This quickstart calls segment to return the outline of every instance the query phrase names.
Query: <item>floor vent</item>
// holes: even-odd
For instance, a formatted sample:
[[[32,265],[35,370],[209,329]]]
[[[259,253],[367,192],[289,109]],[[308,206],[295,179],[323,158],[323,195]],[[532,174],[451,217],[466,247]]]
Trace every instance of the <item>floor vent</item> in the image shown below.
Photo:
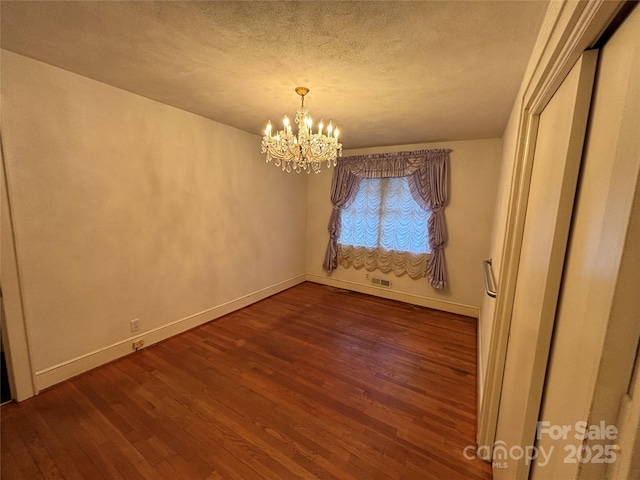
[[[371,281],[372,284],[381,286],[386,287],[390,287],[391,285],[391,281],[389,280],[373,277]]]

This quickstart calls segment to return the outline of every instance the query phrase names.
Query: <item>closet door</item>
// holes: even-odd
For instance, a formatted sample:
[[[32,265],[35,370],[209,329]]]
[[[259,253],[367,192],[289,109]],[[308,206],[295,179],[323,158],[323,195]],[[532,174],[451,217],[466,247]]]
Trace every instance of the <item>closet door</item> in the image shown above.
[[[545,433],[537,443],[538,448],[554,452],[546,465],[535,464],[530,477],[536,480],[556,479],[599,479],[640,480],[640,355],[636,361],[640,336],[640,84],[640,9],[636,7],[600,49],[598,68],[571,229],[571,236],[564,270],[540,417],[540,421],[571,428],[565,439]],[[594,425],[589,438],[583,439],[575,425]]]
[[[584,142],[598,51],[587,51],[582,55],[539,116],[538,126],[520,258],[514,299],[498,418],[495,447],[505,446],[508,453],[511,448],[534,446],[538,418],[565,254]],[[504,456],[504,449],[494,448],[494,479],[528,479],[530,465],[525,458],[518,459],[518,450]]]

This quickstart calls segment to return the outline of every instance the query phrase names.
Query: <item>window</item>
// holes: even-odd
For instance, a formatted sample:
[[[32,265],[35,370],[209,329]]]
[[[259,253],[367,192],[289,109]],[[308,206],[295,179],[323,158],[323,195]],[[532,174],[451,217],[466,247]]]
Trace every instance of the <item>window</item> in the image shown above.
[[[359,189],[352,204],[342,212],[340,235],[337,243],[344,246],[363,247],[371,249],[380,248],[384,250],[422,254],[430,253],[428,241],[427,224],[430,212],[423,210],[413,198],[410,191],[407,177],[395,177],[393,178],[380,178],[362,179],[359,184]]]
[[[449,148],[387,153],[356,155],[339,159],[333,173],[330,198],[333,206],[328,223],[329,238],[322,269],[330,275],[339,265],[346,267],[365,268],[370,271],[378,269],[385,273],[392,271],[398,276],[407,274],[414,279],[425,277],[434,289],[444,289],[446,285],[444,249],[447,238],[444,215],[444,210],[448,197],[448,172]]]
[[[427,226],[430,212],[423,209],[417,204],[411,193],[407,177],[361,178],[354,201],[342,211],[340,221],[340,234],[338,240],[338,262],[344,267],[365,268],[370,271],[377,269],[385,273],[392,272],[398,276],[408,274],[412,279],[426,276],[427,270],[429,247]]]

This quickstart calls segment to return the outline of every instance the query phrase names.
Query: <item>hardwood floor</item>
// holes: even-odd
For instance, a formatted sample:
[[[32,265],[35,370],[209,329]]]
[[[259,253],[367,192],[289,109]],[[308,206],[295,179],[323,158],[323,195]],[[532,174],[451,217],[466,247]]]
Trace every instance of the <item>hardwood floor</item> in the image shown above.
[[[72,379],[19,404],[8,404],[1,408],[1,468],[2,480],[52,478],[79,479],[331,479],[491,479],[490,465],[477,459],[466,460],[462,451],[475,440],[476,370],[476,320],[310,283],[304,283],[244,309]]]

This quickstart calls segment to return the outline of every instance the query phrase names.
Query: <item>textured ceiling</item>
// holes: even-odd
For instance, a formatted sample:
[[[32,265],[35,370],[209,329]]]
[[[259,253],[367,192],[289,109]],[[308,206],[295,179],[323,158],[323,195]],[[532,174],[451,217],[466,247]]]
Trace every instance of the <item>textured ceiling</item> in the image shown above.
[[[1,47],[259,135],[269,118],[279,126],[283,113],[293,117],[300,102],[293,89],[301,84],[311,89],[304,102],[315,120],[332,120],[341,128],[341,139],[346,149],[388,145],[499,137],[503,132],[548,2],[530,1],[338,2],[164,1],[70,2],[48,1],[1,2]]]

